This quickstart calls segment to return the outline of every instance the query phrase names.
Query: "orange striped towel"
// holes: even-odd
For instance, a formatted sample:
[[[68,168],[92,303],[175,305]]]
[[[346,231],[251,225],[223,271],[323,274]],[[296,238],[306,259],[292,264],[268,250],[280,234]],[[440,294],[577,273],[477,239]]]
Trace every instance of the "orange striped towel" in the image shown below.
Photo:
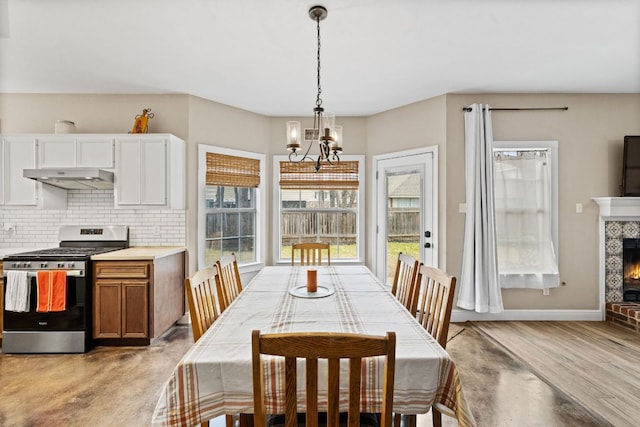
[[[67,278],[66,271],[60,270],[54,270],[50,271],[39,271],[37,274],[37,312],[43,312],[62,311],[66,310]]]

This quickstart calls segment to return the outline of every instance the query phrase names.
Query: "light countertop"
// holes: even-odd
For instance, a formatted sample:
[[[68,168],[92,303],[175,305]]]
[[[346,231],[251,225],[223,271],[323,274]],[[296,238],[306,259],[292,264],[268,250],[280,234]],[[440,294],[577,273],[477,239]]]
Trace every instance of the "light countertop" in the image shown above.
[[[151,260],[168,256],[183,252],[187,249],[182,246],[140,246],[138,247],[132,247],[125,249],[94,255],[90,259],[96,261],[121,260]]]

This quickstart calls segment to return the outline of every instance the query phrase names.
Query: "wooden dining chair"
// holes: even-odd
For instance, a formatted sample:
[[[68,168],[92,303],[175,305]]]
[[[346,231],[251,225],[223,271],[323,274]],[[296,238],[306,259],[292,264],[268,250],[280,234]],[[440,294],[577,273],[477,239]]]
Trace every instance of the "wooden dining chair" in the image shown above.
[[[454,297],[456,282],[456,278],[442,270],[437,268],[424,265],[421,262],[418,268],[416,281],[419,292],[419,301],[417,307],[417,320],[438,343],[444,348],[446,348],[449,327]],[[437,409],[432,408],[432,418],[434,427],[439,427],[442,425],[441,414]]]
[[[235,253],[223,256],[215,263],[218,269],[219,287],[221,293],[220,300],[221,311],[224,311],[242,291],[242,285],[238,266]]]
[[[217,319],[220,314],[220,306],[218,301],[220,294],[219,290],[218,269],[215,265],[198,271],[191,276],[185,279],[185,284],[186,296],[188,305],[194,340],[195,343]],[[226,427],[233,427],[234,423],[233,415],[226,415],[225,418]],[[206,421],[201,423],[201,427],[208,427],[210,422]]]
[[[213,324],[220,314],[220,310],[217,301],[218,297],[217,280],[218,270],[216,266],[211,266],[198,271],[193,275],[185,279],[186,294],[193,334],[194,342],[198,340],[211,325]]]
[[[417,300],[419,288],[416,283],[419,261],[410,255],[400,252],[399,251],[391,293],[409,310],[411,314],[415,316],[418,300]]]
[[[330,246],[328,243],[316,242],[308,242],[306,243],[295,243],[292,245],[291,266],[295,265],[295,260],[299,259],[301,265],[322,265],[322,252],[326,250],[326,255],[327,265],[331,265],[330,258]],[[295,257],[297,253],[299,256]]]
[[[382,395],[381,426],[391,427],[395,368],[395,357],[396,337],[394,332],[387,332],[386,336],[377,336],[342,333],[315,332],[301,333],[264,334],[255,329],[252,333],[252,355],[254,406],[254,427],[265,427],[265,397],[264,368],[270,364],[261,355],[284,356],[285,382],[284,394],[286,413],[284,414],[286,427],[298,427],[297,392],[297,359],[305,359],[306,397],[306,427],[318,427],[318,383],[323,380],[318,378],[318,359],[328,359],[327,422],[328,427],[338,427],[340,416],[340,359],[349,359],[349,383],[347,423],[349,427],[360,426],[360,406],[363,357],[384,356],[384,374]]]
[[[417,317],[418,321],[438,342],[444,348],[446,348],[447,341],[456,283],[456,278],[440,269],[420,264],[418,271],[417,283],[420,287],[419,298],[419,302],[417,308]]]

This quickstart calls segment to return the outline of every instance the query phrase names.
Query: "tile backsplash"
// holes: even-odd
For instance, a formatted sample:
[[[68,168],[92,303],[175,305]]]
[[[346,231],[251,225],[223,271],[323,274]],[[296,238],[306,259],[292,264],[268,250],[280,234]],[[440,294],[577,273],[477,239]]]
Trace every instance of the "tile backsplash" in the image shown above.
[[[97,226],[102,225],[129,225],[130,246],[186,246],[186,211],[166,209],[114,209],[114,197],[113,190],[68,190],[67,195],[67,210],[17,209],[0,209],[0,247],[44,247],[58,244],[58,230],[60,225],[72,224]],[[9,225],[16,226],[9,229]]]

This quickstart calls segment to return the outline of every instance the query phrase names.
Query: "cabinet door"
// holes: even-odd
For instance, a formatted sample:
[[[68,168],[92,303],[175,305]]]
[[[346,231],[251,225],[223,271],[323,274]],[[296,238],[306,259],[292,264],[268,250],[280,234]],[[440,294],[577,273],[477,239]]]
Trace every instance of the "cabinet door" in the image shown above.
[[[121,282],[116,280],[112,281],[108,280],[100,280],[95,282],[94,307],[94,313],[93,338],[120,338],[122,335],[121,322],[122,314],[121,308],[122,294],[122,289]]]
[[[140,144],[138,139],[123,139],[116,142],[117,157],[116,168],[117,166],[116,183],[116,202],[120,205],[139,205],[141,200],[140,193],[140,156]]]
[[[81,167],[93,167],[106,168],[110,169],[114,167],[114,142],[113,138],[103,137],[78,137],[76,144],[76,166]]]
[[[75,137],[65,136],[63,137],[50,137],[40,138],[38,142],[38,163],[40,168],[69,167],[74,167],[76,164],[76,144]]]
[[[124,281],[122,284],[122,338],[148,338],[148,293],[149,285],[147,281]]]
[[[167,202],[166,197],[167,193],[166,189],[167,181],[167,144],[165,139],[150,139],[141,142],[141,203],[147,205],[165,205]]]
[[[90,136],[48,136],[39,138],[38,145],[38,161],[39,167],[45,168],[66,167],[90,167],[113,168],[113,138],[108,137]]]
[[[116,201],[117,205],[151,205],[164,206],[167,202],[167,159],[166,138],[160,138],[146,137],[144,138],[120,138],[116,141],[117,157],[117,179],[116,186],[117,190]]]
[[[2,187],[0,190],[0,197],[3,204],[8,205],[37,205],[37,192],[36,181],[23,177],[23,169],[36,168],[36,140],[32,138],[11,137],[13,138],[3,138],[1,150],[2,152]]]

